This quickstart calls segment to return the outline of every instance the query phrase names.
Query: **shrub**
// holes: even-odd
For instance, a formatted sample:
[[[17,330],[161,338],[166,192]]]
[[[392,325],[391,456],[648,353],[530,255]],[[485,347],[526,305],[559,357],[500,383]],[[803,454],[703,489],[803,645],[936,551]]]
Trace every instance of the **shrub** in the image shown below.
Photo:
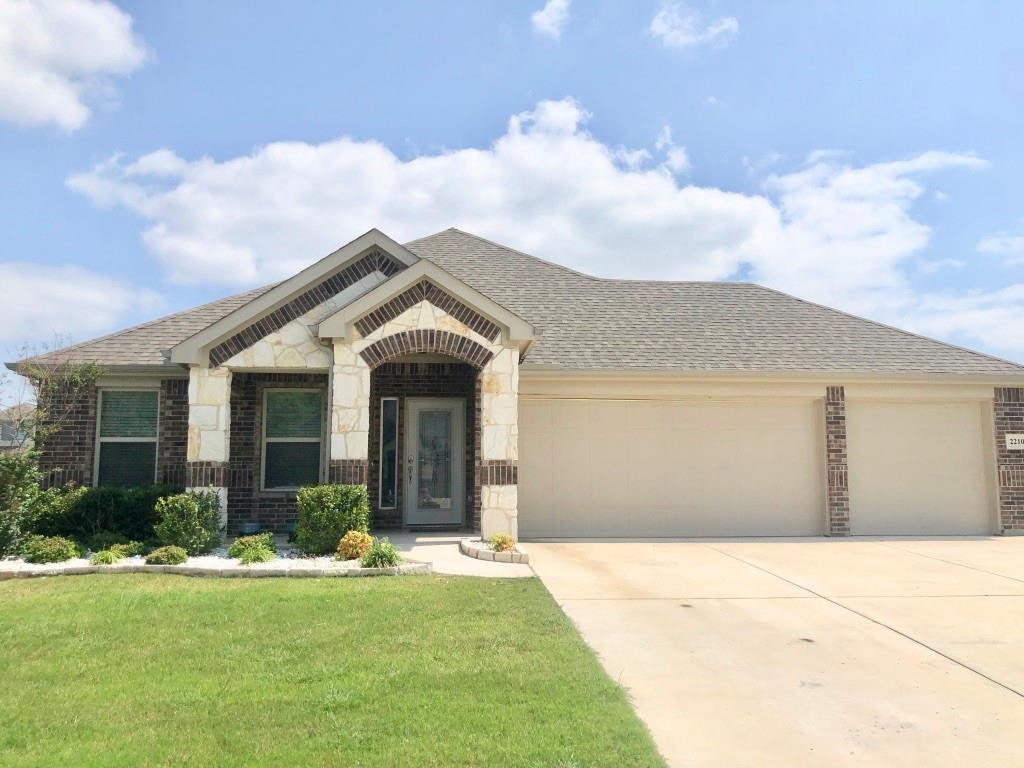
[[[386,538],[375,539],[360,559],[360,566],[367,568],[383,568],[396,566],[402,562],[402,558],[394,544]]]
[[[25,543],[22,550],[22,556],[28,563],[47,563],[62,562],[79,557],[81,553],[77,544],[72,540],[62,537],[54,536],[50,537],[38,536],[32,536]]]
[[[508,552],[514,550],[516,545],[516,541],[510,534],[500,533],[492,536],[489,540],[489,545],[492,550],[498,552]]]
[[[231,545],[228,550],[229,557],[241,559],[247,551],[258,549],[264,550],[268,552],[272,555],[276,552],[276,546],[272,533],[267,532],[248,536],[243,536],[236,539]]]
[[[195,491],[162,498],[157,501],[156,510],[159,521],[154,527],[154,531],[162,543],[183,548],[191,555],[201,554],[215,547],[220,542],[220,498],[214,491]]]
[[[145,540],[152,537],[157,519],[156,504],[160,498],[180,493],[180,487],[164,485],[152,485],[133,488],[111,487],[59,489],[53,492],[39,520],[39,532],[48,535],[63,535],[87,541],[99,533],[119,534],[127,540]]]
[[[166,546],[153,550],[146,558],[146,564],[155,565],[177,565],[185,563],[188,558],[188,554],[185,549],[177,546]]]
[[[0,454],[0,557],[15,554],[21,549],[30,535],[35,532],[39,508],[38,503],[41,492],[38,486],[41,476],[37,464],[36,453],[16,451],[8,453]]]
[[[122,557],[133,557],[143,555],[146,550],[146,546],[143,542],[129,541],[122,543],[116,543],[111,545],[108,550],[116,553]]]
[[[317,485],[302,488],[297,497],[298,517],[295,540],[298,547],[308,554],[328,554],[335,551],[340,539],[350,530],[367,532],[370,512],[369,500],[366,487],[362,485]]]
[[[339,542],[336,555],[337,559],[349,560],[354,559],[361,558],[371,546],[373,542],[373,537],[368,534],[361,531],[352,530],[345,534]]]
[[[88,549],[93,552],[99,552],[109,549],[115,545],[125,544],[129,541],[127,537],[119,533],[108,531],[101,531],[88,539],[87,542]]]
[[[276,557],[274,551],[262,545],[256,545],[243,550],[237,557],[241,564],[246,565],[270,561]]]
[[[112,565],[123,559],[124,555],[117,550],[113,549],[107,549],[96,552],[90,557],[90,565]]]

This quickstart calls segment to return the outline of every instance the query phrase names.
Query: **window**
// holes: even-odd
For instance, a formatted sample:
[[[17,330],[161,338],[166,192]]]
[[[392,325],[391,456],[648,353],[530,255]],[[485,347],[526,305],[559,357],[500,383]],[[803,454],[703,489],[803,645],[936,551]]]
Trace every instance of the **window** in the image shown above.
[[[318,483],[321,475],[322,420],[323,413],[322,393],[317,390],[266,390],[264,401],[263,489],[291,489]]]
[[[379,509],[395,508],[397,504],[397,472],[398,398],[381,398],[380,460],[379,465],[380,474],[379,491]]]
[[[99,394],[100,403],[99,407],[98,448],[96,479],[97,485],[132,487],[151,484],[156,481],[156,459],[159,393],[154,390],[101,390]]]

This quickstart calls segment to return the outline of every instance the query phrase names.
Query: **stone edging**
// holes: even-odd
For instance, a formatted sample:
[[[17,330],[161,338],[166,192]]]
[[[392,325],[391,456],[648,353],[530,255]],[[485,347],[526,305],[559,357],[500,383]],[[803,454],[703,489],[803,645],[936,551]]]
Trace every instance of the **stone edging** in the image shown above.
[[[528,554],[517,549],[509,552],[496,552],[490,548],[479,539],[462,538],[460,542],[460,550],[464,555],[481,560],[498,562],[528,564],[529,560]]]
[[[432,573],[433,568],[430,562],[407,561],[401,565],[390,568],[371,568],[353,567],[345,568],[292,566],[288,567],[229,565],[222,567],[179,565],[115,564],[111,565],[73,565],[60,567],[58,563],[36,566],[27,564],[17,569],[4,569],[0,563],[0,580],[69,575],[82,575],[100,573],[162,573],[198,577],[204,576],[237,578],[276,577],[304,578],[313,577],[361,577],[385,575],[407,575]]]

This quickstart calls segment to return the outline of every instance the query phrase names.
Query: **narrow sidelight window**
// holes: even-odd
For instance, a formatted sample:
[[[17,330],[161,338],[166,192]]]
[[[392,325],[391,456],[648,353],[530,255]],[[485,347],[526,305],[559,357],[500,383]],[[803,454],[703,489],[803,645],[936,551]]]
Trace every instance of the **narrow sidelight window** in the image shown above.
[[[380,416],[380,455],[379,468],[380,472],[379,493],[379,508],[384,509],[397,507],[397,479],[398,467],[397,463],[398,413],[398,398],[382,398]]]
[[[265,391],[263,429],[263,488],[288,490],[319,483],[321,475],[321,464],[323,408],[322,393],[318,390],[273,389]]]
[[[159,393],[154,390],[100,390],[99,397],[98,451],[96,478],[96,485],[131,487],[152,484],[156,479],[156,459]]]

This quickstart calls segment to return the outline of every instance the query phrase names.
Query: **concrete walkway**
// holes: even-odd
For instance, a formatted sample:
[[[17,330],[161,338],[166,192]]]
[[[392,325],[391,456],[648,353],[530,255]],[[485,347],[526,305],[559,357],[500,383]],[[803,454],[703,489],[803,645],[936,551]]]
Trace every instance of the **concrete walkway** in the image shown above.
[[[623,683],[671,766],[1024,766],[1024,538],[967,538],[930,540],[884,539],[723,540],[527,544],[532,566],[598,654],[611,677]]]
[[[407,531],[387,531],[380,534],[389,538],[399,549],[404,556],[413,560],[432,563],[434,573],[502,578],[532,577],[534,574],[529,565],[483,561],[462,554],[459,550],[459,540],[472,534],[465,533],[412,532]]]

